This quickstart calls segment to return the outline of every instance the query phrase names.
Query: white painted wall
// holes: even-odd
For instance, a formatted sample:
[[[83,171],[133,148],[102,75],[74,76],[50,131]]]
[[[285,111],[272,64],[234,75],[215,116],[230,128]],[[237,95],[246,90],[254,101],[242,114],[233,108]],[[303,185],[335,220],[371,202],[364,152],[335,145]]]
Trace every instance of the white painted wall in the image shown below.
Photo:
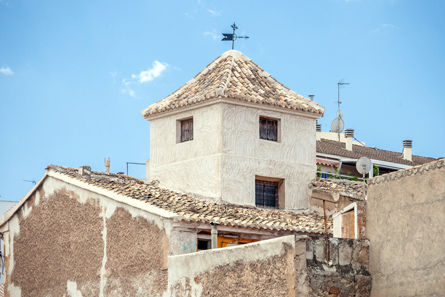
[[[221,197],[220,181],[221,177],[220,165],[221,155],[221,105],[211,105],[211,106],[195,109],[156,119],[151,121],[150,126],[150,179],[160,181],[160,186],[169,188],[183,192],[187,192],[194,193],[208,197],[217,198]],[[193,116],[193,121],[194,131],[193,140],[181,143],[177,143],[176,138],[177,120]]]
[[[163,186],[176,190],[200,195],[233,203],[255,205],[255,176],[261,176],[285,179],[285,209],[307,208],[308,204],[308,183],[315,175],[316,170],[315,159],[315,119],[278,109],[263,109],[220,102],[210,105],[175,114],[168,114],[164,117],[152,119],[150,131],[150,178],[159,180]],[[280,141],[276,142],[259,139],[259,121],[260,115],[280,119]],[[194,140],[176,144],[176,121],[191,116],[194,120]]]

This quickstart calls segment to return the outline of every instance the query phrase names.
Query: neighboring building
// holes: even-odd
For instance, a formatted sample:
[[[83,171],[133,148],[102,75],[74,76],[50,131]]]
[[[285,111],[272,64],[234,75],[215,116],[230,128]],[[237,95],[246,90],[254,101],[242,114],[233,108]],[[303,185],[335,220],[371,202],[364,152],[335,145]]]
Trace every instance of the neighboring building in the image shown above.
[[[5,270],[6,274],[5,290],[6,296],[121,296],[161,296],[167,291],[169,276],[175,269],[167,269],[170,256],[196,252],[197,248],[206,249],[211,236],[211,222],[219,223],[218,230],[220,247],[227,245],[237,245],[253,241],[270,239],[287,235],[305,235],[313,238],[324,237],[324,218],[314,213],[301,213],[212,202],[160,188],[154,182],[149,184],[131,177],[103,172],[93,172],[86,166],[76,169],[50,165],[44,176],[37,184],[19,203],[0,218],[0,231],[6,242]],[[328,226],[331,233],[332,223],[329,219]]]
[[[142,111],[143,116],[150,121],[150,159],[147,163],[147,180],[159,180],[161,186],[187,193],[191,193],[218,201],[247,205],[285,209],[304,209],[308,207],[309,190],[307,185],[315,176],[315,130],[316,120],[323,115],[324,108],[284,86],[239,51],[231,50],[218,57],[196,76],[177,91]]]
[[[316,144],[317,158],[317,166],[321,166],[322,172],[334,172],[340,170],[340,174],[344,177],[356,176],[360,178],[363,176],[356,171],[356,163],[359,158],[364,157],[371,159],[372,164],[378,167],[380,175],[407,168],[431,162],[437,160],[433,158],[412,155],[412,140],[407,140],[403,141],[403,152],[398,152],[390,151],[366,146],[362,143],[353,141],[354,133],[354,129],[347,129],[345,133],[317,132],[317,140]],[[372,169],[369,174],[369,177],[373,177]]]
[[[430,163],[369,179],[367,203],[367,236],[371,241],[370,256],[370,271],[373,279],[372,292],[372,297],[401,296],[444,296],[445,288],[445,228],[445,158]]]

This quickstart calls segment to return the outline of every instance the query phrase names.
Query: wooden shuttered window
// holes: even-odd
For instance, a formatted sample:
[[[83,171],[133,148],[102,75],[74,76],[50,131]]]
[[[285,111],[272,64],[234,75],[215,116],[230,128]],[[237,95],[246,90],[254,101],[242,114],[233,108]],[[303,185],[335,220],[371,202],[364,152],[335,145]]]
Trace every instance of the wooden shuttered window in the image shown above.
[[[278,141],[278,120],[264,117],[260,117],[259,123],[259,127],[260,139],[268,140],[273,141]]]
[[[255,202],[256,206],[263,207],[274,208],[278,208],[278,201],[279,203],[278,195],[278,191],[279,183],[277,182],[259,180],[255,180]]]
[[[183,142],[193,140],[193,118],[189,119],[183,120],[181,122],[181,142]]]

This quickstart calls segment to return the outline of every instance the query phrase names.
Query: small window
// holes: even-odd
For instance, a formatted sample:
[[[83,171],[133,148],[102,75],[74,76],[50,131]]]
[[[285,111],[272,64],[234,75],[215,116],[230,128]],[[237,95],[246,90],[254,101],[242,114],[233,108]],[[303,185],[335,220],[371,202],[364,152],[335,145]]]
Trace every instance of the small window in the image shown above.
[[[278,141],[278,120],[264,117],[260,117],[259,122],[259,129],[260,139],[262,139],[272,141]]]
[[[191,119],[181,120],[180,123],[180,142],[184,142],[188,141],[193,140],[193,118],[189,118]]]
[[[199,250],[206,250],[211,249],[211,242],[210,240],[202,239],[198,239],[197,248]]]
[[[274,208],[278,208],[279,199],[278,198],[279,182],[271,181],[255,180],[255,200],[256,206],[263,207]]]

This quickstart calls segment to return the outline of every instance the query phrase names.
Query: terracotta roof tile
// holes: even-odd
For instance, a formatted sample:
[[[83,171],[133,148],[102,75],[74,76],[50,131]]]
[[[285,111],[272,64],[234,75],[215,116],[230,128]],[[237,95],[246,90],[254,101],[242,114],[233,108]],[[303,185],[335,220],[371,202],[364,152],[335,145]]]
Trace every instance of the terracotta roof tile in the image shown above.
[[[328,192],[337,192],[341,195],[359,200],[364,200],[367,194],[367,184],[363,182],[352,181],[340,179],[333,179],[315,178],[309,185],[310,188]]]
[[[209,223],[212,221],[217,221],[224,225],[259,229],[276,230],[287,230],[301,233],[320,234],[324,234],[324,221],[323,217],[315,213],[300,213],[271,209],[266,209],[230,204],[220,204],[202,200],[192,196],[182,194],[165,189],[156,186],[154,182],[148,184],[135,178],[123,175],[100,172],[92,172],[90,179],[82,178],[78,173],[78,169],[71,168],[53,165],[49,165],[47,169],[56,171],[69,177],[100,188],[117,193],[130,198],[144,201],[149,204],[176,214],[180,216],[182,220],[190,222],[196,222]],[[328,218],[328,224],[329,232],[332,233],[332,220]]]
[[[235,50],[230,50],[217,58],[191,80],[170,95],[159,101],[151,105],[142,111],[143,116],[146,117],[177,108],[194,104],[207,100],[221,98],[269,105],[323,115],[325,108],[310,100],[300,95],[281,84],[274,78],[251,60],[240,52]]]
[[[339,156],[349,158],[358,159],[361,157],[367,157],[372,159],[406,165],[413,166],[420,165],[437,160],[434,158],[425,157],[414,155],[412,155],[412,161],[405,160],[401,157],[401,153],[363,146],[352,144],[352,151],[346,150],[346,144],[342,142],[331,140],[325,139],[321,139],[316,141],[316,147],[317,153],[321,153],[326,154]]]

